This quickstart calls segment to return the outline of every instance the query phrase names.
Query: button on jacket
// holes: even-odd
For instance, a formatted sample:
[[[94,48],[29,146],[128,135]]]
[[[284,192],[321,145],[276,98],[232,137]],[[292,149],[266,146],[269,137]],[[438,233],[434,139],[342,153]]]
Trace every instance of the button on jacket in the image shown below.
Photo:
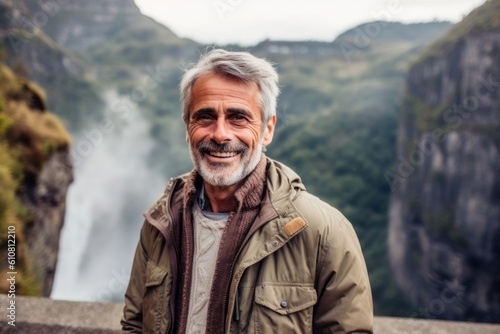
[[[372,333],[373,307],[370,286],[365,263],[357,237],[350,222],[337,210],[306,191],[297,174],[281,163],[268,159],[267,168],[266,195],[255,223],[240,248],[228,288],[229,298],[226,321],[221,326],[221,333]],[[178,253],[181,249],[176,236],[177,228],[172,218],[182,209],[183,187],[187,176],[172,179],[159,201],[145,214],[146,220],[143,226],[134,259],[130,282],[125,297],[124,316],[122,320],[123,331],[131,333],[173,333],[173,325],[176,318],[174,296],[178,282]]]

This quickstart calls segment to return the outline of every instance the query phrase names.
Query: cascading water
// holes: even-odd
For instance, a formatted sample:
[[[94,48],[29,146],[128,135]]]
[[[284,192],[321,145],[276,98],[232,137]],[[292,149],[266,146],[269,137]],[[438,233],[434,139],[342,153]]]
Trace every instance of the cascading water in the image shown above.
[[[128,282],[133,257],[143,220],[142,213],[160,196],[167,181],[167,175],[160,175],[147,162],[154,144],[149,134],[150,124],[139,114],[139,109],[131,104],[126,113],[118,113],[111,107],[124,98],[108,93],[105,119],[93,127],[83,131],[74,137],[74,181],[68,193],[65,223],[62,232],[54,285],[51,297],[55,299],[101,301],[121,301]]]

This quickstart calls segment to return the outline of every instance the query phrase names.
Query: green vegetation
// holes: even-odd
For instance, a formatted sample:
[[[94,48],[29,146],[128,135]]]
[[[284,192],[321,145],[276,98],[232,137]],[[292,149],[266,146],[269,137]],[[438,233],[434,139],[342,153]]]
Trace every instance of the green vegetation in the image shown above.
[[[407,94],[404,98],[403,112],[406,117],[412,117],[417,129],[423,132],[432,130],[438,128],[446,128],[451,126],[446,124],[443,118],[443,114],[452,107],[451,102],[433,107],[431,107],[423,101],[417,97]],[[428,86],[430,90],[433,88]]]
[[[23,232],[23,227],[33,221],[34,217],[21,202],[18,196],[23,190],[24,185],[35,180],[48,157],[55,151],[68,147],[71,141],[70,137],[60,121],[52,114],[45,111],[45,99],[43,91],[37,86],[32,83],[17,77],[6,67],[0,64],[0,190],[0,231],[0,245],[1,249],[7,249],[7,226],[14,226],[16,230],[16,244],[17,248],[16,267],[18,274],[16,282],[17,293],[27,295],[40,295],[40,287],[30,270],[29,259],[25,256]],[[7,282],[4,276],[8,271],[7,267],[6,252],[3,253],[1,265],[0,293],[8,291]]]

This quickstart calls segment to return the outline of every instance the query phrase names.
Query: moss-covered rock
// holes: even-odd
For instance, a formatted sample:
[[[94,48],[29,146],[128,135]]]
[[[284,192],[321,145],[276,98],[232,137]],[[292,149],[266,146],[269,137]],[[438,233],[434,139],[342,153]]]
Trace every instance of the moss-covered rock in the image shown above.
[[[0,190],[0,249],[7,249],[7,231],[10,225],[16,232],[16,258],[15,269],[17,273],[16,282],[16,294],[37,295],[44,294],[44,278],[34,273],[38,265],[29,254],[29,243],[33,240],[26,237],[26,232],[37,220],[36,208],[23,198],[30,197],[29,192],[38,181],[39,176],[48,160],[58,151],[67,151],[71,142],[71,138],[58,118],[46,110],[44,91],[33,83],[18,77],[4,65],[0,65]],[[0,265],[0,292],[5,293],[9,290],[5,276],[11,270],[7,270],[7,252],[2,252],[2,259]]]

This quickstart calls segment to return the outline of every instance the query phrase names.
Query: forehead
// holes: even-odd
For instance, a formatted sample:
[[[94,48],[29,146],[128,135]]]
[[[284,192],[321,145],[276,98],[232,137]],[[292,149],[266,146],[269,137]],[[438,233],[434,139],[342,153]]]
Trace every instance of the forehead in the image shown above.
[[[198,103],[203,102],[214,102],[219,101],[247,103],[255,104],[259,102],[260,91],[258,85],[254,82],[245,82],[234,77],[211,73],[200,76],[195,82],[191,91],[191,103],[193,107]]]

